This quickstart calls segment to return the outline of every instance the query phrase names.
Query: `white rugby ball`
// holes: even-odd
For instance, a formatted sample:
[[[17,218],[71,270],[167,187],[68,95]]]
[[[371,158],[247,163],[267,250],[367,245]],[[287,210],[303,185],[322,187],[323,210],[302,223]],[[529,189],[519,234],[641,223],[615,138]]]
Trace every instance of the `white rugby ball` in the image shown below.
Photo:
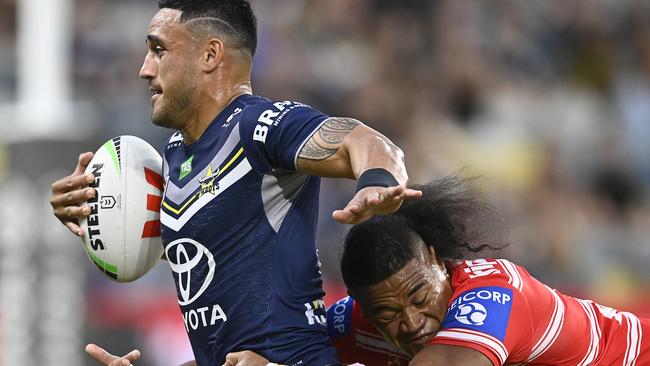
[[[106,142],[95,154],[85,172],[94,174],[96,180],[88,186],[95,188],[97,193],[95,197],[87,202],[91,209],[91,214],[80,222],[81,226],[85,233],[83,239],[85,251],[100,271],[113,280],[120,282],[127,282],[135,280],[147,273],[160,259],[164,250],[160,236],[159,212],[163,188],[163,179],[161,175],[162,159],[156,150],[142,139],[132,136],[118,136]]]

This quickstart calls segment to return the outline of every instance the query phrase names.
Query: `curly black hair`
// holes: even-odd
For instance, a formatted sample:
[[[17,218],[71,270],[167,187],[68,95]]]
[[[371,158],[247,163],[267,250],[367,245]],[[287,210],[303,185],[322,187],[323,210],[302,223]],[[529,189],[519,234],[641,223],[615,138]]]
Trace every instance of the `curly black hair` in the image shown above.
[[[419,199],[405,201],[399,210],[394,214],[385,216],[376,216],[363,223],[353,226],[346,236],[341,261],[341,269],[344,281],[349,289],[368,286],[378,283],[390,277],[404,267],[415,256],[414,245],[422,240],[425,244],[434,248],[437,257],[446,260],[468,259],[485,249],[500,249],[506,246],[502,239],[503,220],[496,210],[478,193],[468,188],[468,182],[455,176],[450,176],[421,185],[415,185],[411,188],[422,190],[423,196]]]
[[[159,0],[158,5],[160,9],[167,8],[181,10],[181,22],[186,24],[195,31],[199,31],[215,33],[228,38],[231,47],[244,50],[252,57],[255,53],[257,42],[257,23],[255,15],[248,1],[244,0]]]

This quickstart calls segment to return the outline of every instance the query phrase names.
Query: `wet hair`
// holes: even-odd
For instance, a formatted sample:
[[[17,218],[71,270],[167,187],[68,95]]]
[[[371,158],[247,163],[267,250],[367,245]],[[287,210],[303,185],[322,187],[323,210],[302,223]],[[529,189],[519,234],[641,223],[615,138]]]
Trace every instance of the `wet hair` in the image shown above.
[[[257,23],[255,15],[248,1],[244,0],[159,0],[158,5],[160,9],[166,8],[175,9],[181,11],[181,22],[187,25],[188,29],[198,33],[217,34],[227,39],[230,47],[245,51],[252,57],[255,53],[257,42]]]
[[[352,227],[345,238],[341,262],[341,270],[345,284],[351,291],[356,288],[374,285],[390,277],[401,269],[415,257],[417,246],[421,239],[427,246],[433,247],[438,258],[445,260],[469,259],[485,249],[500,249],[506,246],[502,238],[504,225],[500,215],[480,194],[468,188],[467,183],[456,176],[452,176],[435,180],[427,184],[412,186],[424,193],[420,199],[405,201],[399,210],[394,214],[385,216],[376,216],[365,222]]]

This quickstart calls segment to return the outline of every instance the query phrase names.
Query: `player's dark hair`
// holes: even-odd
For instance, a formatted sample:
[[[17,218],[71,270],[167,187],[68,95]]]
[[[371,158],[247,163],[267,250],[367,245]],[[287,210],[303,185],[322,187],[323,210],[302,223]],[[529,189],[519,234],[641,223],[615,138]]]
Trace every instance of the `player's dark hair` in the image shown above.
[[[501,238],[503,223],[496,210],[478,193],[468,188],[465,181],[455,176],[435,180],[427,184],[412,186],[424,193],[420,199],[405,201],[401,207],[395,214],[384,216],[376,216],[365,222],[352,227],[345,238],[341,264],[342,276],[349,290],[376,284],[388,278],[400,270],[415,257],[415,249],[420,237],[426,245],[433,247],[437,257],[446,260],[466,259],[485,249],[500,249],[505,246]]]
[[[189,30],[216,33],[229,39],[231,47],[243,50],[249,53],[251,57],[254,55],[257,43],[257,24],[255,15],[248,1],[244,0],[159,0],[158,5],[160,9],[166,8],[175,9],[181,11],[181,22],[188,25]]]

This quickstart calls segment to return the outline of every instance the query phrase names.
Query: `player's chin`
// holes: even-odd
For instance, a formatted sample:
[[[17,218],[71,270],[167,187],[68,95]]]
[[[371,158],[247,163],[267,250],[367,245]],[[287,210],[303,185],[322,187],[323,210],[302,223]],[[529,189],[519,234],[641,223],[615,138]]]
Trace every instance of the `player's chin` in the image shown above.
[[[151,116],[151,120],[153,124],[157,126],[169,128],[173,128],[172,124],[169,122],[169,118],[155,109],[155,106]]]

